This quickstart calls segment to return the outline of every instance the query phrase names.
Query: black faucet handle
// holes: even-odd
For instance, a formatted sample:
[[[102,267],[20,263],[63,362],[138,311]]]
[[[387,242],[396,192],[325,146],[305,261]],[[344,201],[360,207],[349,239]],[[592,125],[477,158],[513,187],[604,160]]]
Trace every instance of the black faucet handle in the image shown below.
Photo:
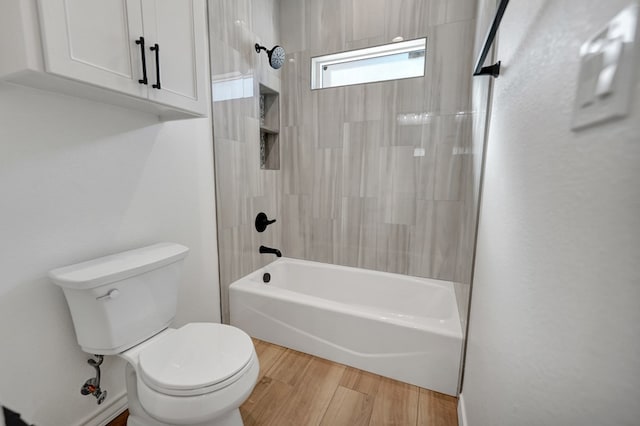
[[[268,220],[267,216],[264,212],[260,212],[256,217],[255,222],[255,227],[258,232],[264,232],[268,225],[272,224],[276,222],[276,219],[270,220]]]

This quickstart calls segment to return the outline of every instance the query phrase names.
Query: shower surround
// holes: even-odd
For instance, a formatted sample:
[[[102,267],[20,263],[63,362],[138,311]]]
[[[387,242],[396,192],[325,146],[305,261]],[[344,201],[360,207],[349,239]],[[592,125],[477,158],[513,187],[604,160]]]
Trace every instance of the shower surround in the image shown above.
[[[476,7],[476,0],[289,0],[257,2],[246,0],[210,0],[210,17],[214,102],[213,106],[223,320],[229,321],[228,284],[274,260],[258,253],[261,244],[281,249],[284,256],[342,265],[454,281],[463,331],[465,327],[474,238],[478,180],[472,170],[483,153],[471,144],[475,115],[471,106],[471,77]],[[427,36],[426,77],[312,91],[310,87],[310,57],[385,43],[398,36],[408,39]],[[259,170],[259,118],[258,82],[281,92],[280,170]],[[231,75],[252,79],[254,92],[236,100],[216,100],[215,80]],[[283,69],[274,72],[252,49],[256,42],[269,46],[281,44],[288,53]],[[253,219],[260,210],[279,221],[260,235],[253,228]]]
[[[278,226],[271,226],[263,233],[257,233],[254,227],[254,221],[258,212],[265,212],[269,218],[276,217],[280,220],[278,204],[279,170],[260,170],[260,144],[259,85],[262,84],[280,92],[281,70],[276,71],[269,66],[267,55],[255,53],[255,43],[270,46],[280,43],[279,26],[279,6],[277,0],[208,0],[213,103],[212,110],[214,133],[220,283],[223,320],[228,323],[229,316],[228,299],[228,287],[231,282],[269,263],[273,257],[260,254],[257,249],[261,245],[280,248],[280,232]]]
[[[285,256],[456,282],[461,323],[465,322],[469,280],[474,234],[464,210],[471,205],[465,198],[474,196],[471,188],[477,185],[472,176],[473,157],[481,158],[481,153],[472,149],[473,112],[471,106],[471,88],[476,1],[470,0],[281,0],[281,42],[287,49],[289,59],[282,71],[281,195],[282,249]],[[330,53],[388,43],[398,35],[406,40],[427,36],[426,77],[310,91],[310,58]]]

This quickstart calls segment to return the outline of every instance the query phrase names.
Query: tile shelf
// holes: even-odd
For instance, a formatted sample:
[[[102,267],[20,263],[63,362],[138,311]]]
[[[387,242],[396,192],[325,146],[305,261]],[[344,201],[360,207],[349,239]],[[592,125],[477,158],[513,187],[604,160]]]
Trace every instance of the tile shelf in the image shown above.
[[[264,133],[276,135],[279,134],[279,130],[262,126],[261,125],[260,130],[263,134]]]
[[[260,119],[260,168],[264,170],[280,170],[279,138],[280,119],[279,108],[279,92],[261,84],[259,85]]]

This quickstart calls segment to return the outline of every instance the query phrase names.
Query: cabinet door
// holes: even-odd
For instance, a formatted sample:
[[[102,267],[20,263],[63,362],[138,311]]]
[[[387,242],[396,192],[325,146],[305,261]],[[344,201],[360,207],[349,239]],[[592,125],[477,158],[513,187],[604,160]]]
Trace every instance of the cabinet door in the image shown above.
[[[207,88],[206,61],[208,57],[206,50],[206,6],[204,0],[142,0],[145,37],[148,41],[149,87],[149,99],[171,106],[205,115],[207,111]],[[159,72],[160,87],[153,87],[158,81]],[[160,49],[153,50],[156,43]]]
[[[48,72],[141,97],[147,97],[147,86],[138,82],[142,77],[142,68],[140,47],[135,42],[142,34],[141,0],[40,0],[38,4],[42,31],[45,66]]]

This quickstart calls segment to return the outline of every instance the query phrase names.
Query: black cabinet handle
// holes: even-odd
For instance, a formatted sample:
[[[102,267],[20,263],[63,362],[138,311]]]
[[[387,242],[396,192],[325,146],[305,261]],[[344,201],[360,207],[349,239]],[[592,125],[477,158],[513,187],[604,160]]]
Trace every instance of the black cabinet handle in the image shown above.
[[[140,45],[141,53],[142,68],[143,74],[143,78],[138,80],[140,84],[144,84],[147,85],[148,83],[147,75],[146,60],[145,44],[144,37],[140,36],[138,40],[134,41],[138,45]]]
[[[152,87],[159,90],[161,89],[160,74],[160,68],[159,61],[160,63],[159,52],[159,46],[157,43],[153,45],[155,46],[150,47],[150,51],[155,51],[156,63],[156,84],[153,84]]]

